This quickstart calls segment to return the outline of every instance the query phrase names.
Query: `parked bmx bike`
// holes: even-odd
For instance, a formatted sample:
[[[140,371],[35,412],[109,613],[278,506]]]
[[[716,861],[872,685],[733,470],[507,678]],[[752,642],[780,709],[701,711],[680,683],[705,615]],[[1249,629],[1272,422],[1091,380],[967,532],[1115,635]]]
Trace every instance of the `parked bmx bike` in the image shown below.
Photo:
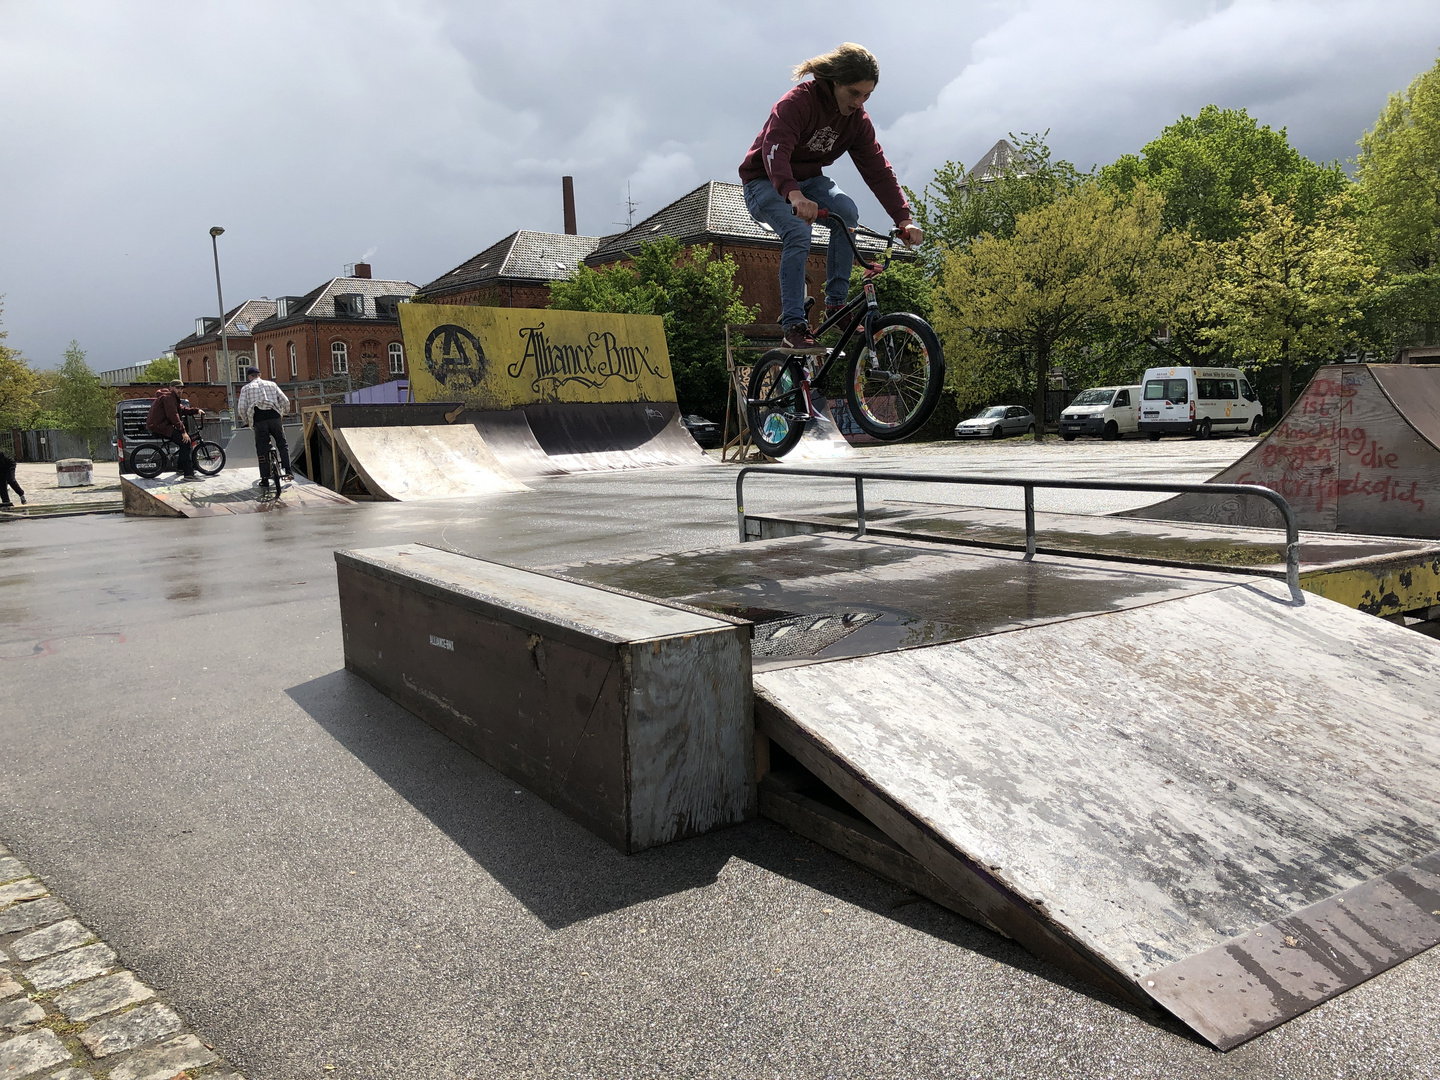
[[[129,468],[143,478],[152,479],[164,471],[179,471],[179,447],[170,441],[144,443],[136,447],[130,454]],[[190,416],[181,416],[186,430],[190,437],[196,472],[208,477],[214,476],[221,472],[225,464],[225,451],[219,444],[199,438],[198,427]]]
[[[796,446],[807,424],[821,415],[813,401],[813,386],[822,384],[834,365],[847,359],[844,393],[851,417],[863,431],[882,442],[906,438],[920,429],[936,409],[944,379],[943,353],[937,337],[927,321],[912,313],[879,314],[874,279],[885,271],[899,235],[894,231],[886,235],[858,225],[854,230],[822,208],[818,220],[843,237],[863,269],[863,290],[819,326],[817,335],[844,328],[838,343],[822,357],[812,357],[782,349],[766,351],[751,371],[747,397],[751,437],[762,454],[778,459]],[[887,242],[878,263],[862,257],[853,237],[856,231]],[[850,356],[846,348],[859,331],[858,346]]]

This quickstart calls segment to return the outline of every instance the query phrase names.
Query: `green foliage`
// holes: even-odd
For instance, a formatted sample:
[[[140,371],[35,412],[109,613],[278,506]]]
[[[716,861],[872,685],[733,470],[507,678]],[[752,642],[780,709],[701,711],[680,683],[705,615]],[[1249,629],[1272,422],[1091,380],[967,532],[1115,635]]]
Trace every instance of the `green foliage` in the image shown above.
[[[8,347],[4,342],[9,333],[0,326],[0,428],[26,427],[30,418],[38,409],[36,394],[40,387],[37,377],[19,351]],[[3,302],[0,302],[0,315],[3,315]]]
[[[1012,236],[1019,216],[1072,192],[1091,177],[1066,160],[1054,161],[1044,140],[1046,134],[1009,136],[1019,145],[1000,176],[982,181],[968,175],[962,163],[949,161],[937,169],[934,177],[921,193],[905,188],[916,222],[927,235],[926,255],[932,273],[943,270],[946,251],[963,249],[982,236]]]
[[[1290,146],[1286,132],[1261,125],[1243,109],[1233,110],[1207,104],[1195,118],[1183,116],[1142,148],[1140,155],[1126,155],[1100,171],[1101,180],[1125,192],[1142,181],[1163,196],[1166,205],[1161,219],[1166,229],[1187,230],[1198,240],[1227,241],[1237,238],[1248,226],[1244,203],[1259,188],[1277,199],[1290,202],[1299,221],[1310,223],[1331,199],[1350,186],[1338,162],[1315,164]]]
[[[571,278],[552,285],[550,308],[569,310],[661,315],[664,321],[679,406],[684,413],[697,413],[715,420],[723,418],[728,392],[724,353],[724,325],[753,322],[756,313],[743,305],[734,262],[728,256],[715,260],[711,247],[699,246],[686,251],[676,239],[667,237],[641,246],[632,266],[612,265],[596,270],[580,264]]]
[[[1358,331],[1363,308],[1376,276],[1376,269],[1362,248],[1353,195],[1335,196],[1310,223],[1304,222],[1291,201],[1278,201],[1262,189],[1241,204],[1246,225],[1238,237],[1220,246],[1214,301],[1219,317],[1210,335],[1243,360],[1258,366],[1279,365],[1283,407],[1290,405],[1292,365],[1335,358]]]
[[[180,377],[179,372],[178,357],[171,355],[167,355],[150,360],[136,382],[146,384],[154,384],[167,383]]]
[[[58,419],[58,426],[78,435],[87,435],[98,429],[111,427],[114,422],[114,408],[119,393],[103,384],[86,362],[86,354],[73,339],[66,351],[49,408]]]
[[[908,312],[930,321],[933,311],[933,285],[924,265],[918,262],[904,261],[892,261],[881,275],[875,279],[877,304],[881,313]],[[857,265],[852,269],[850,287],[852,297],[863,287],[863,269]]]
[[[1123,195],[1091,181],[1017,216],[1011,236],[987,235],[948,253],[936,305],[936,323],[952,363],[949,370],[957,399],[964,407],[1023,388],[1028,389],[1041,416],[1051,363],[1057,354],[1073,361],[1098,339],[1141,341],[1185,291],[1193,249],[1183,235],[1161,229],[1162,199],[1141,183]]]

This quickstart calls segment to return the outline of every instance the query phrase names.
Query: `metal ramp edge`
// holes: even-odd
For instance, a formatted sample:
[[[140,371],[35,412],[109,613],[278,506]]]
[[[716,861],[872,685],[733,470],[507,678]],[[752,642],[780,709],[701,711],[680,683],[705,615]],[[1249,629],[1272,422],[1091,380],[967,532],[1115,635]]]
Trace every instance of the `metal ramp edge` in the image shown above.
[[[756,731],[787,752],[910,857],[900,869],[920,868],[963,902],[910,885],[938,902],[1013,938],[1034,954],[1125,1001],[1167,1011],[1216,1048],[1229,1049],[1440,943],[1440,645],[1320,598],[1292,607],[1277,584],[1253,581],[1125,611],[911,650],[756,672]],[[1179,685],[1149,701],[1135,694],[1136,672],[1168,656]],[[1194,669],[1204,664],[1235,674],[1248,694]],[[1226,641],[1193,633],[1196,625],[1226,625]],[[796,830],[824,844],[814,820]],[[863,856],[858,861],[907,884]]]

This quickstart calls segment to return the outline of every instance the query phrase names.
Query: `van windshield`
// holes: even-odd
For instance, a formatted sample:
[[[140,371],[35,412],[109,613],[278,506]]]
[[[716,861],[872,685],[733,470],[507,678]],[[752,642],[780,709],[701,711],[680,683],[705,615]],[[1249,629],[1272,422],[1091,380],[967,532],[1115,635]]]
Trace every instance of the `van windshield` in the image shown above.
[[[1148,380],[1144,388],[1144,400],[1153,401],[1165,400],[1174,404],[1186,403],[1189,399],[1187,382],[1183,379]]]
[[[1091,389],[1081,393],[1072,401],[1070,405],[1083,406],[1109,405],[1115,392],[1110,389]]]

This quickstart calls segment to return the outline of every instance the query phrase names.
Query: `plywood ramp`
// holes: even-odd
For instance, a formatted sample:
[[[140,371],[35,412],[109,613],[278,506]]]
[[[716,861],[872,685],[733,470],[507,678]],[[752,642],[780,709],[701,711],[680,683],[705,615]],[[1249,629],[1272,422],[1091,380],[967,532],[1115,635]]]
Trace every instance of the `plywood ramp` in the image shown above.
[[[361,427],[337,427],[335,438],[372,495],[398,500],[464,498],[528,490],[500,461],[473,425],[463,423],[452,425]]]
[[[1292,506],[1301,529],[1409,537],[1440,538],[1440,365],[1350,365],[1328,365],[1319,371],[1275,428],[1233,465],[1211,478],[1214,483],[1260,484],[1282,494]],[[1180,495],[1148,507],[1126,512],[1124,516],[1242,525],[1279,526],[1279,513],[1264,500]]]
[[[297,475],[292,483],[288,482],[279,498],[263,497],[259,485],[259,469],[254,467],[226,468],[219,475],[193,483],[181,483],[175,473],[148,480],[135,476],[121,476],[124,510],[127,515],[158,517],[207,517],[353,505],[349,499]]]
[[[757,726],[997,928],[1048,960],[1121,997],[1162,1007],[1218,1048],[1231,1048],[1440,941],[1440,644],[1318,597],[1295,607],[1279,583],[1252,580],[1137,607],[934,646],[756,671]]]

